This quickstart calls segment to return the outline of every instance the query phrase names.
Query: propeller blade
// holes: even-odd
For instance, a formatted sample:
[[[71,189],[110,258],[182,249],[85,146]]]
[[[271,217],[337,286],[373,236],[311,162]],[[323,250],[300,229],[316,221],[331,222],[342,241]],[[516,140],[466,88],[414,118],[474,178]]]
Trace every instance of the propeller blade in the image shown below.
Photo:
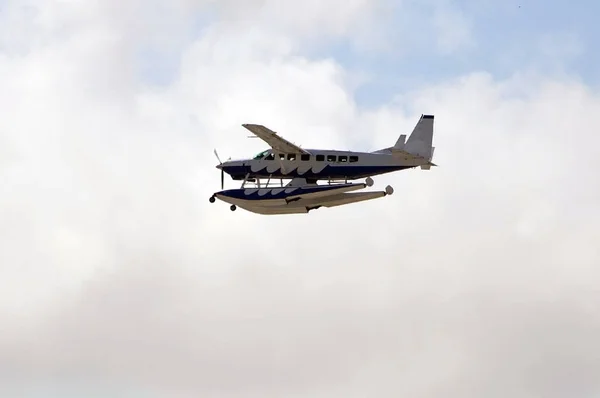
[[[216,157],[219,162],[219,164],[222,164],[222,162],[218,154],[216,149],[214,149],[214,153]]]
[[[222,168],[221,170],[221,188],[223,191],[224,187],[224,172]]]

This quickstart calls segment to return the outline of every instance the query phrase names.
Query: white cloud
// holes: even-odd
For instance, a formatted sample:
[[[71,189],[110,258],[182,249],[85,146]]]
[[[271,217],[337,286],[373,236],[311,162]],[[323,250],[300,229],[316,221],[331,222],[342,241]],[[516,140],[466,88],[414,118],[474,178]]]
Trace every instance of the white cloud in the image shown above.
[[[240,1],[230,1],[221,4],[227,14],[236,16],[236,22],[241,24],[243,29],[248,29],[252,24],[255,29],[280,29],[287,32],[291,32],[295,35],[305,35],[315,38],[321,35],[330,35],[339,36],[346,35],[355,29],[355,25],[372,16],[371,13],[376,6],[378,2],[363,0],[337,0],[326,2],[315,0],[309,0],[302,2],[292,2],[268,1],[250,2],[244,7],[240,8]]]
[[[149,391],[147,396],[304,396],[571,396],[598,393],[599,354],[596,339],[600,327],[596,235],[600,215],[598,208],[597,156],[600,95],[578,82],[517,75],[502,82],[482,72],[416,91],[370,113],[356,107],[347,88],[345,71],[332,60],[312,61],[296,54],[291,34],[273,37],[260,27],[244,33],[214,25],[183,51],[180,77],[162,90],[141,86],[132,70],[129,49],[138,42],[119,35],[127,25],[103,14],[93,23],[79,23],[83,17],[74,17],[74,34],[49,39],[44,47],[0,58],[0,168],[0,292],[0,385],[7,389],[65,384],[82,388],[79,396],[105,389]],[[320,211],[301,217],[260,217],[207,202],[220,183],[211,149],[218,145],[222,156],[253,154],[265,145],[248,139],[240,124],[249,120],[264,123],[302,145],[374,149],[393,143],[399,134],[410,132],[420,113],[436,113],[436,170],[404,172],[375,179],[378,186],[395,185],[396,194],[379,202]],[[315,5],[310,5],[309,21],[327,21]]]

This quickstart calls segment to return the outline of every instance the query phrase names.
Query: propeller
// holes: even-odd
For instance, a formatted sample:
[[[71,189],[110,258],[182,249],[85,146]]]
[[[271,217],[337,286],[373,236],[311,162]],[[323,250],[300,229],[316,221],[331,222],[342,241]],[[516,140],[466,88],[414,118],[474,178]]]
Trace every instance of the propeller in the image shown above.
[[[222,162],[220,158],[216,149],[214,149],[214,153],[220,165],[221,163],[222,165]]]
[[[221,169],[221,188],[223,191],[224,187],[224,171],[222,167]],[[214,149],[214,153],[220,165],[222,165],[223,164],[220,158],[216,149]]]

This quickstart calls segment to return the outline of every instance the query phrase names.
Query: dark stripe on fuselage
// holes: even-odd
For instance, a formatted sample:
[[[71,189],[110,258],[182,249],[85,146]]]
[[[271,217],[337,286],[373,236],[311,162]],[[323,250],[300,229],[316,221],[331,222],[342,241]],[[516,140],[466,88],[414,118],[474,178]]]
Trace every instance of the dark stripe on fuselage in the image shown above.
[[[229,166],[223,167],[224,172],[230,175],[233,180],[243,180],[248,173],[250,178],[266,178],[270,177],[275,178],[296,178],[319,179],[326,179],[330,178],[335,179],[356,179],[417,167],[415,166],[334,166],[328,165],[322,170],[316,173],[311,169],[303,173],[299,173],[297,169],[291,170],[284,175],[279,168],[271,172],[267,172],[267,166],[257,172],[252,172],[250,166]]]

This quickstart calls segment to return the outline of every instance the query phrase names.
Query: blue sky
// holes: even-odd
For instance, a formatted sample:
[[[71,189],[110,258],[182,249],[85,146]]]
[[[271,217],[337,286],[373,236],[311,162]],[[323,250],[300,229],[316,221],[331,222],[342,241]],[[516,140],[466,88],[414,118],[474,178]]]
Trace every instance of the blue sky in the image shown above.
[[[596,27],[596,19],[600,12],[600,3],[592,1],[573,2],[559,1],[519,1],[509,0],[500,6],[488,7],[477,7],[473,1],[459,1],[455,3],[471,24],[471,33],[475,41],[473,46],[469,46],[448,54],[436,51],[435,35],[426,33],[420,37],[415,37],[409,53],[397,55],[385,53],[360,54],[346,42],[339,43],[332,51],[337,60],[357,70],[368,70],[375,78],[356,92],[358,103],[377,104],[385,102],[396,92],[412,88],[425,82],[436,83],[452,77],[479,70],[487,71],[500,78],[506,77],[519,70],[531,69],[547,74],[564,73],[579,75],[588,85],[598,85],[600,75],[600,55],[594,50],[596,41],[600,34],[600,28]],[[400,35],[404,32],[401,27],[391,27],[392,35]],[[320,54],[325,55],[330,49],[326,49]],[[414,32],[415,36],[422,34]]]
[[[465,20],[465,28],[472,43],[449,52],[439,51],[437,46],[438,34],[435,28],[434,7],[424,2],[405,3],[402,7],[391,4],[380,28],[384,33],[382,37],[389,42],[388,51],[368,50],[356,46],[352,39],[328,40],[323,43],[309,42],[297,50],[301,55],[313,58],[333,58],[348,70],[361,74],[366,73],[371,77],[355,91],[355,99],[359,105],[374,106],[387,102],[394,94],[426,84],[437,83],[449,78],[475,71],[487,71],[499,78],[508,77],[516,71],[531,70],[547,74],[562,74],[577,75],[589,85],[595,86],[600,83],[600,55],[594,50],[596,38],[600,36],[600,28],[596,28],[596,19],[600,12],[600,3],[593,1],[580,1],[576,2],[531,0],[509,0],[501,2],[464,0],[449,2],[442,10],[452,10]],[[151,46],[139,52],[139,66],[141,74],[148,80],[158,85],[168,84],[176,73],[178,65],[178,52],[185,46],[157,50]],[[206,12],[196,16],[196,29],[190,38],[200,35],[216,14]]]

